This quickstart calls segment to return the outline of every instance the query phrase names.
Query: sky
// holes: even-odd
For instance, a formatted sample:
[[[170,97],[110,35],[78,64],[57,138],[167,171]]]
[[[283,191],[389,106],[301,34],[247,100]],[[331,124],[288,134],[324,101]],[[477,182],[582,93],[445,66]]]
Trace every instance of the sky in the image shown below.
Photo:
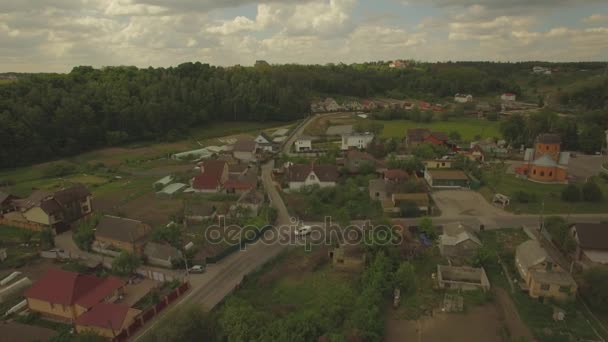
[[[608,61],[608,0],[271,0],[263,2],[248,0],[0,0],[0,72],[68,72],[76,65],[90,65],[96,67],[115,65],[134,65],[140,67],[169,67],[185,62],[198,61],[215,65],[253,65],[258,58],[276,64],[290,63],[310,64],[343,63],[401,59],[413,59],[422,61],[475,60],[504,61],[544,60],[549,61]]]

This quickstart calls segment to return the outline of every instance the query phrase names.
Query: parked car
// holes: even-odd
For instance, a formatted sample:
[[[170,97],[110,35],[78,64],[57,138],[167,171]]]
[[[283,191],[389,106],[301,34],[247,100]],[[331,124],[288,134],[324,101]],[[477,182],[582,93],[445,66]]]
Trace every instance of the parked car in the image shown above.
[[[191,267],[189,271],[192,273],[204,273],[206,269],[206,267],[202,265],[195,265]]]
[[[310,234],[312,229],[311,230],[311,226],[306,225],[302,225],[304,226],[297,227],[295,233],[296,236],[304,236]]]

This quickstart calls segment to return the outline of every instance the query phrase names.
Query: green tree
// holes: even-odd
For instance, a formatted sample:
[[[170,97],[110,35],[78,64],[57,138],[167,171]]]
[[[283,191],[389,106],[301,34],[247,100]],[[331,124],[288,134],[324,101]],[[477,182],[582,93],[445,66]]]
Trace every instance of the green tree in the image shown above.
[[[602,201],[603,197],[602,191],[595,181],[591,180],[589,180],[583,185],[582,190],[582,196],[585,201],[594,202],[598,202]]]
[[[605,140],[605,136],[603,131],[601,127],[595,124],[587,127],[583,129],[579,136],[579,147],[583,152],[592,154],[601,151],[601,147]]]
[[[271,322],[272,318],[265,312],[257,310],[250,304],[237,297],[234,297],[227,300],[219,320],[220,326],[224,332],[229,342],[235,342],[254,341],[259,340],[264,333],[265,326]]]
[[[419,230],[423,233],[428,237],[433,240],[437,239],[438,237],[437,229],[434,225],[432,219],[429,217],[422,217],[418,222]]]
[[[54,247],[55,245],[54,236],[54,232],[49,228],[45,228],[47,229],[42,230],[39,235],[41,244],[44,249],[50,249]]]
[[[416,290],[416,275],[414,267],[411,263],[407,262],[402,262],[399,267],[395,274],[394,278],[395,282],[395,286],[401,290],[402,295],[409,295],[413,294]]]
[[[581,292],[591,307],[600,312],[604,313],[608,312],[608,269],[597,267],[587,270],[583,275],[584,282],[581,288]]]
[[[581,191],[579,187],[576,184],[570,183],[562,190],[561,196],[562,200],[569,202],[575,202],[580,201],[581,197]]]
[[[118,275],[122,276],[126,276],[131,274],[135,272],[137,268],[141,265],[141,259],[136,255],[127,251],[122,251],[119,256],[116,257],[112,262],[112,272]]]
[[[457,142],[461,140],[461,136],[459,132],[457,131],[453,131],[449,133],[449,138],[453,141]]]
[[[95,237],[94,233],[94,229],[97,225],[99,221],[99,216],[97,215],[92,216],[92,217],[81,222],[74,232],[72,236],[75,243],[81,250],[90,251]]]

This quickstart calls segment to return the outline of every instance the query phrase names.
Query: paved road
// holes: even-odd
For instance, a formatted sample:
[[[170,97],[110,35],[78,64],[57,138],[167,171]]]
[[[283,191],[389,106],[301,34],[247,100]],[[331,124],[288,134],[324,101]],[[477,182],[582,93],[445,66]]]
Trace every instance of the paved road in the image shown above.
[[[200,275],[191,275],[192,288],[188,294],[161,314],[150,324],[144,327],[132,340],[139,340],[167,317],[174,313],[177,308],[184,303],[194,303],[202,305],[205,309],[210,310],[216,306],[240,284],[246,275],[260,268],[268,261],[287,248],[288,244],[276,243],[266,243],[260,241],[247,246],[245,250],[237,252],[227,257],[217,264],[209,265],[206,272]],[[273,161],[263,164],[261,170],[261,177],[264,188],[269,197],[271,204],[277,211],[278,215],[276,224],[280,226],[289,226],[291,222],[289,214],[272,178]],[[285,143],[283,151],[287,153],[295,140],[304,130],[311,120],[301,125]]]

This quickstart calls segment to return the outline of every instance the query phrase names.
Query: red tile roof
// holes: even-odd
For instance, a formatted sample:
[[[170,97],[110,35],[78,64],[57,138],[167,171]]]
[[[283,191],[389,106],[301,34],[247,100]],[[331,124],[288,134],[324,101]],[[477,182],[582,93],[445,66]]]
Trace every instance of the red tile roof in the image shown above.
[[[53,268],[47,271],[44,276],[25,292],[25,297],[37,299],[55,304],[59,304],[70,305],[77,304],[83,307],[88,308],[100,302],[106,297],[110,295],[116,290],[124,286],[124,282],[116,277],[100,278],[90,275],[85,275]]]
[[[76,325],[97,327],[111,329],[115,331],[120,331],[122,328],[128,312],[130,308],[126,305],[122,304],[106,303],[100,303],[90,308],[92,309],[86,312],[76,319]]]
[[[201,174],[199,174],[194,177],[192,186],[196,189],[215,189],[221,185],[221,178],[226,162],[221,160],[205,160],[201,165]]]

